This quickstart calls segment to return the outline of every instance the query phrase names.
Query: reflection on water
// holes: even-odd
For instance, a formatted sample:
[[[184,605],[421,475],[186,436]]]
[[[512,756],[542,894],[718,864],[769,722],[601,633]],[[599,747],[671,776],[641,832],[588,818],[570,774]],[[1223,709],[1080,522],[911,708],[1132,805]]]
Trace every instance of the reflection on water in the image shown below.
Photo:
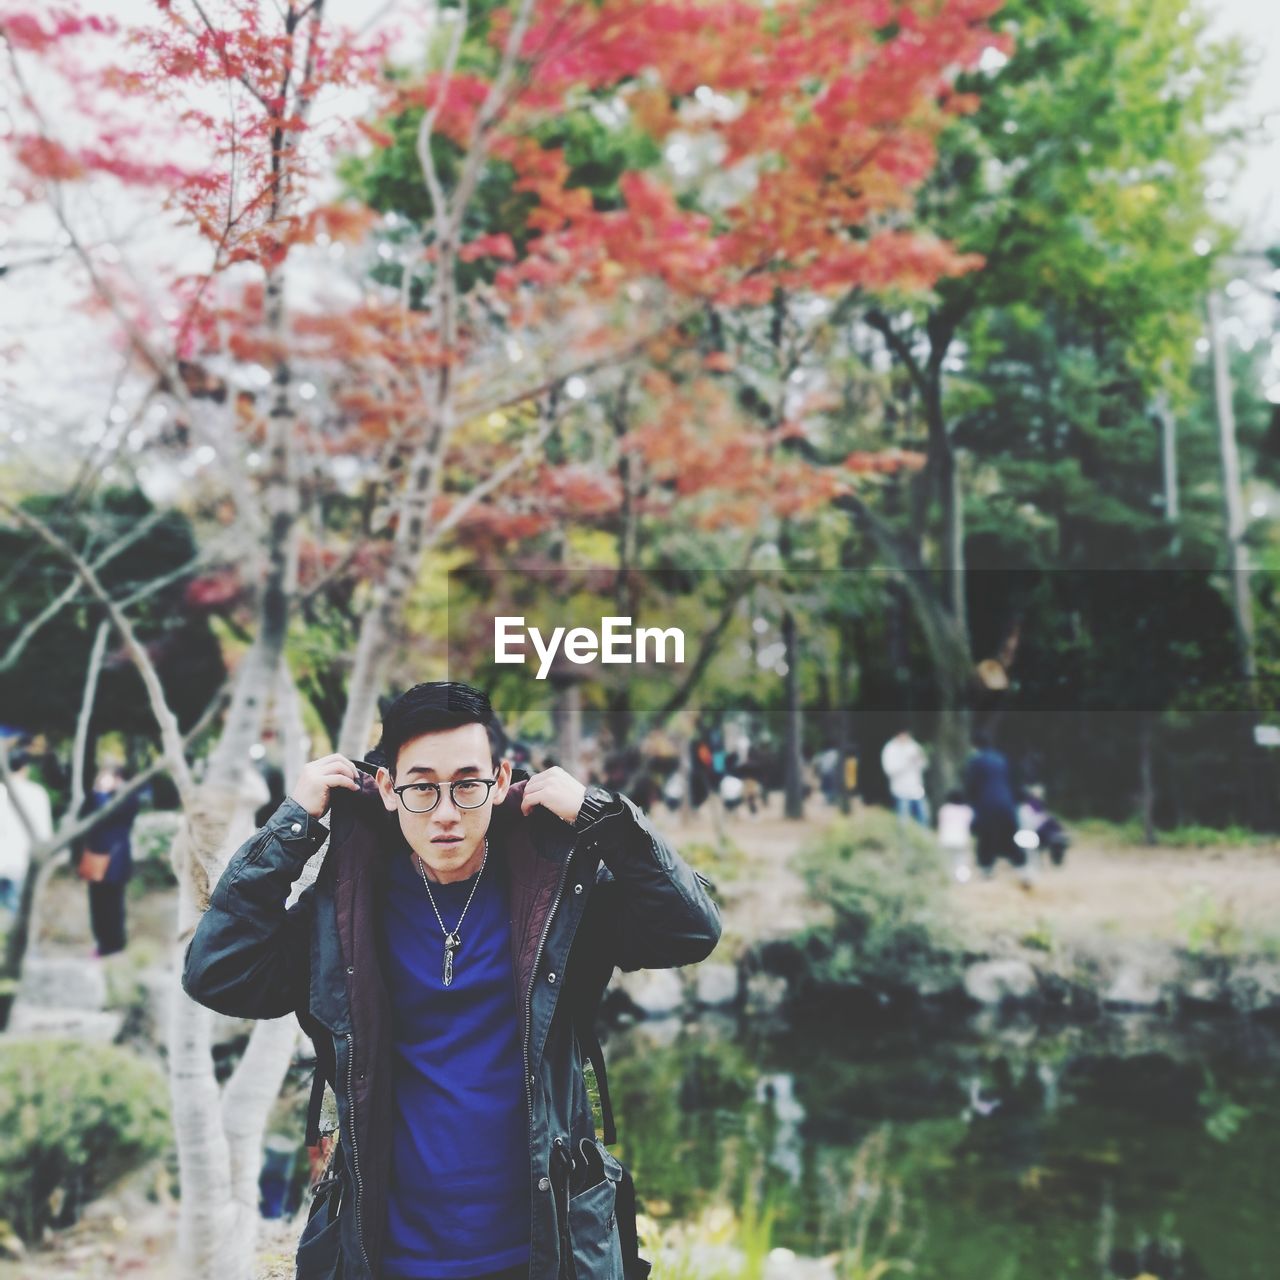
[[[1280,1125],[1280,1034],[1257,1023],[1226,1022],[1179,1027],[1151,1018],[1108,1019],[1085,1028],[988,1019],[870,1031],[831,1020],[765,1033],[721,1020],[657,1029],[644,1024],[611,1034],[607,1047],[622,1149],[649,1213],[665,1218],[690,1219],[718,1201],[773,1209],[772,1242],[815,1257],[861,1245],[864,1258],[909,1256],[918,1280],[1060,1280],[1150,1276],[1163,1280],[1276,1280],[1280,1275],[1280,1230],[1276,1196]]]

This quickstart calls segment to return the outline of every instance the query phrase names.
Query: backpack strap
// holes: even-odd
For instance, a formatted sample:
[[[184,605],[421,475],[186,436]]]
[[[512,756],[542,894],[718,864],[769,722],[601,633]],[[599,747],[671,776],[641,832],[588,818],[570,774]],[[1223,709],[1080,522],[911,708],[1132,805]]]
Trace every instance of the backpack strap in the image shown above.
[[[594,1016],[587,1015],[580,1017],[576,1031],[580,1047],[585,1057],[592,1065],[598,1089],[602,1123],[602,1140],[606,1146],[617,1144],[617,1136],[609,1090],[604,1055],[594,1024]]]
[[[319,1145],[320,1135],[319,1131],[326,1078],[321,1065],[318,1061],[314,1070],[311,1090],[308,1105],[304,1144],[309,1148]]]

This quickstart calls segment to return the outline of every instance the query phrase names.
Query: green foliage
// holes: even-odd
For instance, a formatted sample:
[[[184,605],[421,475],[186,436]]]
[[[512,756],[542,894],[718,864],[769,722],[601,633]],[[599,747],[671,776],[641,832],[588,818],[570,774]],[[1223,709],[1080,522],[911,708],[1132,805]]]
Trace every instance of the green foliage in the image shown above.
[[[1219,827],[1196,824],[1185,824],[1168,829],[1162,829],[1157,832],[1157,842],[1161,847],[1180,849],[1200,849],[1253,847],[1274,843],[1274,837],[1237,824],[1229,824]],[[1145,843],[1142,825],[1137,819],[1120,823],[1097,819],[1085,819],[1072,826],[1080,839],[1111,844],[1139,846]]]
[[[889,1171],[889,1129],[885,1127],[874,1131],[848,1155],[830,1160],[823,1188],[823,1206],[838,1219],[840,1244],[834,1255],[839,1280],[880,1280],[912,1274],[913,1265],[904,1248],[904,1206],[900,1183]],[[699,1218],[663,1232],[646,1233],[641,1246],[658,1255],[654,1270],[655,1280],[763,1280],[775,1243],[783,1195],[767,1190],[759,1158],[737,1206],[716,1205]],[[734,1262],[715,1263],[715,1249],[736,1254]]]
[[[174,810],[156,810],[139,814],[131,830],[131,841],[135,863],[156,861],[167,863],[172,845],[181,824],[181,814]]]
[[[8,1044],[0,1055],[0,1215],[26,1242],[37,1240],[45,1227],[72,1224],[84,1206],[116,1179],[165,1150],[170,1140],[166,1084],[158,1068],[115,1046],[42,1040]]]
[[[592,99],[584,98],[575,108],[537,126],[531,134],[543,149],[561,151],[569,171],[567,187],[589,189],[596,210],[621,208],[619,181],[625,172],[653,168],[662,158],[657,142],[631,124],[598,113]],[[345,157],[338,171],[350,194],[379,212],[399,215],[405,222],[392,240],[415,239],[430,226],[434,211],[417,149],[419,128],[426,109],[415,105],[378,125],[392,139],[389,146],[375,148],[371,154]],[[510,236],[518,255],[523,255],[534,234],[528,223],[537,198],[516,189],[517,173],[509,163],[491,157],[481,171],[474,196],[466,208],[462,232],[463,241],[503,232]],[[444,192],[451,192],[460,175],[464,154],[460,145],[437,130],[430,140],[432,159]],[[459,286],[464,291],[480,280],[491,280],[496,267],[490,260],[457,265]],[[401,267],[387,261],[374,268],[374,278],[399,286]],[[423,298],[423,282],[415,280],[410,296],[414,306]]]
[[[833,825],[818,843],[803,853],[798,866],[815,898],[832,908],[835,923],[809,929],[798,942],[810,965],[810,976],[821,985],[878,984],[914,986],[922,977],[951,971],[955,963],[953,931],[946,910],[947,873],[932,833],[877,808]]]
[[[1185,371],[1211,264],[1191,248],[1195,237],[1210,232],[1221,248],[1225,235],[1207,209],[1202,166],[1216,142],[1211,118],[1236,86],[1238,51],[1205,38],[1203,17],[1185,20],[1183,0],[1014,0],[1002,8],[996,20],[1014,43],[1009,63],[992,74],[978,72],[964,86],[982,95],[977,112],[957,122],[943,141],[937,175],[921,201],[921,213],[944,235],[988,258],[982,273],[944,286],[941,312],[959,319],[977,306],[1031,306],[1074,316],[1086,341],[1104,327],[1124,343],[1123,364],[1152,371],[1172,361]]]
[[[1020,942],[1025,947],[1051,954],[1055,951],[1057,944],[1057,937],[1051,921],[1043,917],[1038,919],[1034,927],[1021,937]]]
[[[1204,1087],[1196,1099],[1205,1112],[1204,1129],[1215,1141],[1227,1143],[1237,1132],[1250,1115],[1249,1109],[1235,1101],[1231,1094],[1218,1084],[1211,1070],[1206,1067]]]
[[[1244,936],[1231,904],[1215,897],[1208,889],[1202,888],[1178,911],[1178,921],[1188,951],[1196,955],[1233,955],[1239,953],[1244,943]]]
[[[774,1222],[777,1211],[765,1193],[753,1189],[744,1202],[739,1220],[738,1240],[744,1256],[744,1264],[739,1274],[740,1280],[763,1280],[765,1267],[771,1248]]]
[[[128,887],[129,897],[134,899],[156,890],[173,889],[177,883],[170,860],[170,852],[181,822],[181,814],[171,810],[158,810],[139,814],[131,831],[133,854],[133,872]]]
[[[140,640],[150,649],[171,707],[183,728],[196,721],[225,677],[222,656],[205,616],[188,605],[185,594],[197,574],[180,572],[196,555],[195,535],[185,514],[169,510],[124,550],[98,567],[99,580],[118,602],[147,585],[171,576],[164,588],[139,598],[127,611]],[[8,722],[71,738],[80,708],[83,681],[101,610],[81,592],[39,630],[14,667],[0,674],[0,698]],[[74,572],[34,534],[13,528],[0,531],[0,652],[4,652],[24,627],[72,583]],[[61,494],[34,494],[21,503],[93,563],[113,543],[156,514],[149,500],[139,490],[105,489],[91,511],[72,509]],[[113,730],[154,738],[155,725],[141,681],[132,663],[110,661],[117,639],[110,641],[95,703],[94,730],[101,735]]]
[[[699,841],[681,842],[681,855],[690,866],[706,875],[714,884],[719,885],[733,881],[741,877],[750,868],[750,860],[741,846],[727,836],[715,843]]]
[[[620,1125],[619,1158],[628,1165],[643,1196],[662,1195],[662,1204],[644,1203],[645,1213],[680,1220],[695,1217],[719,1196],[737,1204],[746,1196],[751,1160],[733,1158],[754,1150],[760,1128],[759,1105],[754,1099],[756,1069],[739,1045],[718,1045],[697,1034],[682,1037],[670,1049],[644,1045],[642,1053],[619,1053],[611,1039],[609,1079],[614,1110],[627,1121]]]

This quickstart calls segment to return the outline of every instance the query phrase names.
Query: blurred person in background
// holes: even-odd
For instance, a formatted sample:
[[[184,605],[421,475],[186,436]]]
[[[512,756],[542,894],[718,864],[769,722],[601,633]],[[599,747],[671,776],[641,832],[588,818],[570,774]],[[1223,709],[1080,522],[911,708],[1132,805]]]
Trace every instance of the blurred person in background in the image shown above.
[[[897,812],[904,820],[909,818],[925,826],[929,825],[928,805],[925,796],[924,775],[928,760],[924,749],[914,738],[908,729],[904,727],[888,741],[882,749],[881,762]]]
[[[92,827],[86,834],[78,872],[87,881],[91,927],[96,945],[96,955],[102,958],[123,951],[126,944],[126,890],[133,871],[131,831],[139,810],[139,797],[134,793],[119,807]],[[90,813],[103,809],[126,781],[123,766],[111,761],[100,769],[95,779],[88,806]]]
[[[970,851],[974,811],[965,801],[963,793],[956,789],[949,792],[938,812],[938,834],[940,847],[946,857],[950,871],[957,881],[963,883],[971,879]]]
[[[985,879],[994,877],[996,860],[1006,856],[1013,866],[1024,869],[1023,880],[1027,882],[1025,854],[1015,840],[1018,829],[1018,818],[1010,766],[1006,755],[996,747],[988,731],[980,730],[974,735],[975,750],[966,764],[964,775],[965,796],[973,811],[973,829],[978,864]]]
[[[42,786],[27,775],[31,757],[26,751],[19,749],[9,758],[10,777],[8,787],[0,787],[0,907],[16,913],[19,908],[23,888],[30,865],[30,853],[33,842],[48,839],[52,832],[51,804],[48,794]],[[19,808],[33,827],[30,831],[19,814]]]

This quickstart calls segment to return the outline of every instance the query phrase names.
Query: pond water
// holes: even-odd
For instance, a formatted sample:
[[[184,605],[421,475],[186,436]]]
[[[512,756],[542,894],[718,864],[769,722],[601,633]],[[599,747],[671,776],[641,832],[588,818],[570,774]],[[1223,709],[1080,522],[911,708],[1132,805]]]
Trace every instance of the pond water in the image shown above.
[[[769,1031],[712,1018],[678,1027],[644,1023],[611,1033],[606,1045],[622,1158],[632,1168],[644,1209],[662,1221],[691,1219],[717,1201],[771,1216],[770,1244],[817,1256],[862,1244],[863,1271],[847,1266],[847,1277],[872,1276],[878,1259],[910,1263],[878,1273],[924,1280],[1062,1280],[1154,1276],[1162,1280],[1276,1280],[1280,1275],[1280,1031],[1253,1023],[1225,1021],[1184,1026],[1138,1017],[1108,1018],[1083,1028],[987,1018],[864,1030],[836,1015]]]

